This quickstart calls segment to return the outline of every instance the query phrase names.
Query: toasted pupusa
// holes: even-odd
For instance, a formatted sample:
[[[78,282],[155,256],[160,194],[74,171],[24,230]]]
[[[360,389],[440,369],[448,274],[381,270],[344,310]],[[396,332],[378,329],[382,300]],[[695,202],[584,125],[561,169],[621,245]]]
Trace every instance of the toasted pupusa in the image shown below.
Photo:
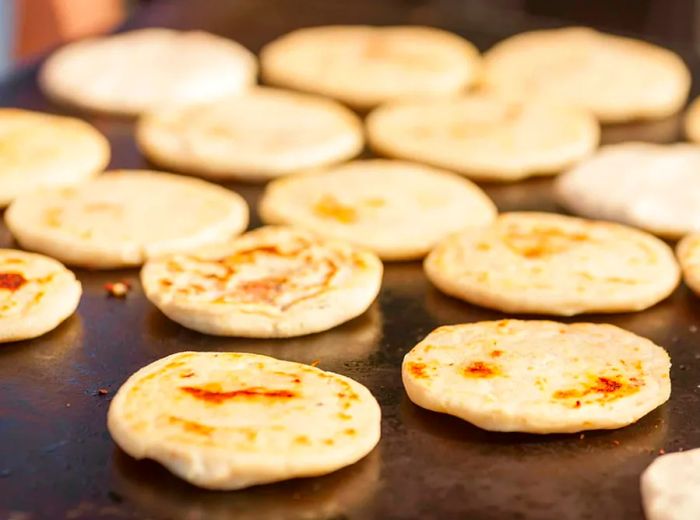
[[[402,161],[378,160],[353,161],[324,171],[284,178],[269,184],[259,204],[259,213],[266,223],[295,225],[328,237],[346,241],[371,250],[385,260],[401,260],[423,258],[441,238],[466,227],[488,225],[496,216],[496,207],[483,191],[471,182],[449,172]]]
[[[686,451],[666,454],[656,458],[641,475],[640,486],[646,520],[692,520],[700,517],[700,448]]]
[[[248,221],[247,205],[239,195],[222,187],[197,179],[146,170],[117,170],[77,187],[36,191],[18,197],[6,211],[5,221],[12,234],[24,248],[45,253],[69,264],[101,269],[141,265],[148,258],[223,242],[244,230]]]
[[[44,334],[52,330],[76,311],[82,292],[81,285],[72,272],[56,261],[44,256],[11,249],[0,249],[0,343],[30,339]]]
[[[691,234],[683,238],[677,245],[677,255],[683,275],[684,282],[695,294],[700,295],[700,234]]]
[[[468,41],[454,34],[435,28],[419,26],[374,27],[360,25],[305,27],[285,35],[264,46],[260,55],[263,78],[268,83],[329,96],[356,108],[367,109],[397,97],[447,95],[461,91],[475,82],[480,74],[480,58],[477,49]]]
[[[556,195],[559,203],[574,212],[586,217],[617,221],[638,227],[663,237],[678,238],[692,231],[700,231],[700,146],[687,144],[660,145],[643,143],[626,143],[602,147],[595,155],[579,164],[556,180]]]
[[[6,206],[19,195],[42,187],[75,185],[100,173],[108,163],[110,156],[109,144],[103,135],[90,125],[76,118],[65,117],[12,108],[0,108],[0,208]]]
[[[599,127],[594,117],[588,112],[575,107],[551,105],[540,101],[507,101],[488,94],[477,94],[446,99],[398,102],[381,106],[370,113],[366,121],[369,144],[374,150],[384,155],[418,161],[459,172],[472,178],[483,180],[512,181],[535,175],[552,175],[573,164],[593,151],[599,141]]]
[[[132,457],[155,459],[180,477],[198,486],[211,489],[235,489],[293,478],[323,475],[354,463],[369,453],[380,439],[380,407],[366,387],[346,377],[306,365],[254,354],[234,353],[181,352],[159,360],[139,370],[127,380],[114,397],[108,413],[108,428],[115,442]]]
[[[142,270],[141,279],[146,295],[165,315],[188,328],[214,335],[254,337],[291,337],[326,330],[362,314],[376,297],[380,288],[383,268],[380,260],[372,253],[356,249],[345,243],[323,240],[308,232],[291,228],[270,226],[251,231],[223,246],[149,261]]]
[[[669,50],[638,40],[616,36],[581,27],[532,31],[519,34],[497,44],[484,55],[484,83],[486,88],[506,97],[560,101],[591,110],[600,121],[608,123],[667,117],[681,109],[686,100],[690,86],[690,73],[681,58]]]
[[[162,105],[176,105],[200,102],[216,97],[239,93],[255,83],[258,63],[252,53],[234,41],[201,31],[181,31],[159,28],[150,28],[131,31],[110,36],[85,39],[68,44],[52,54],[40,69],[39,80],[41,88],[48,96],[60,102],[88,110],[126,115],[135,115]]]
[[[684,124],[685,135],[688,140],[696,143],[700,143],[700,98],[696,98],[690,105],[685,115]]]
[[[166,109],[146,115],[137,126],[137,141],[141,149],[153,162],[166,167],[219,178],[237,178],[245,180],[262,180],[299,171],[303,169],[327,165],[354,157],[361,151],[364,141],[361,121],[351,111],[332,100],[270,88],[256,88],[243,95],[219,99],[203,104],[180,108]]]
[[[548,321],[503,320],[441,327],[431,333],[405,356],[402,367],[403,384],[409,397],[416,404],[427,409],[457,416],[487,430],[539,433],[569,433],[583,430],[619,428],[631,424],[668,400],[671,391],[669,357],[664,349],[643,338],[612,325],[581,323],[569,325]]]
[[[466,230],[446,239],[429,254],[424,265],[428,278],[443,292],[475,304],[507,312],[564,315],[598,312],[623,312],[643,310],[667,297],[679,283],[680,273],[671,248],[652,235],[618,224],[580,219],[556,214],[531,212],[502,213],[491,226]]]

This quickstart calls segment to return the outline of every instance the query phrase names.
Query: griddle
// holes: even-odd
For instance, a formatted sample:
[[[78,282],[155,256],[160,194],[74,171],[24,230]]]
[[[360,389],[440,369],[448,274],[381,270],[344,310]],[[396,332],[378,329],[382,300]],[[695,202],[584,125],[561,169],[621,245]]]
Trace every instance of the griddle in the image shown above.
[[[476,519],[643,519],[638,486],[639,474],[659,453],[700,446],[700,301],[681,285],[669,299],[642,313],[586,316],[585,321],[614,323],[663,345],[671,353],[673,392],[670,401],[632,426],[620,430],[546,436],[488,433],[458,419],[422,410],[409,401],[401,385],[400,361],[412,346],[439,325],[503,318],[503,314],[475,307],[441,294],[428,283],[418,262],[388,264],[380,297],[365,315],[328,332],[287,340],[258,340],[212,337],[192,332],[168,320],[145,299],[139,286],[137,270],[102,272],[76,271],[85,289],[78,312],[56,330],[39,339],[0,346],[0,519],[71,519],[316,519],[453,518]],[[346,374],[369,387],[382,405],[382,438],[378,447],[361,462],[325,477],[297,480],[235,492],[206,492],[181,481],[154,462],[133,460],[116,447],[105,428],[106,410],[115,391],[133,371],[161,357],[183,350],[253,352],[305,363],[319,360],[321,368]],[[504,9],[487,10],[488,2],[368,0],[347,2],[315,0],[215,1],[150,1],[135,12],[123,29],[154,25],[207,30],[233,38],[256,51],[267,41],[296,27],[329,23],[430,24],[463,34],[483,49],[502,38],[529,28],[563,26],[565,20]],[[559,210],[551,197],[551,179],[539,179],[508,185],[483,185],[502,210]],[[72,113],[47,101],[36,88],[36,64],[28,64],[0,85],[0,104],[59,113]],[[134,146],[131,120],[81,114],[109,137],[113,152],[110,168],[149,167]],[[635,139],[670,143],[680,137],[678,117],[652,123],[605,128],[604,142]],[[261,224],[254,210],[262,189],[258,185],[230,183],[252,205],[252,226]],[[124,279],[133,283],[134,289],[125,300],[107,298],[103,284]],[[660,42],[678,50],[696,72],[699,64],[688,41],[672,39]],[[0,247],[14,246],[8,231],[0,224]]]

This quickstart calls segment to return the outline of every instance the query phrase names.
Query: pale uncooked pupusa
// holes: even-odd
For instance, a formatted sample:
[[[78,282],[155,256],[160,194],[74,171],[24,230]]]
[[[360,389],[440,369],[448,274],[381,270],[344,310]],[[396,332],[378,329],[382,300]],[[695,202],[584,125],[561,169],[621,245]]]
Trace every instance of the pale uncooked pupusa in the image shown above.
[[[5,221],[12,234],[24,248],[48,254],[66,263],[91,268],[115,268],[140,265],[149,258],[223,242],[243,231],[248,223],[248,210],[245,201],[237,194],[222,187],[197,179],[159,172],[136,170],[120,170],[106,173],[97,179],[72,188],[48,189],[25,194],[14,201],[5,214]]]
[[[179,31],[161,28],[147,28],[109,36],[90,38],[68,44],[51,55],[41,68],[39,78],[41,87],[46,94],[57,101],[89,110],[127,115],[136,115],[163,105],[178,105],[205,101],[217,97],[239,93],[255,83],[257,71],[256,58],[252,53],[234,41],[201,31]]]
[[[421,258],[440,240],[452,233],[467,227],[487,225],[496,217],[496,207],[484,192],[471,182],[453,173],[403,161],[375,160],[351,162],[322,171],[280,179],[268,185],[259,205],[260,215],[266,223],[295,225],[328,237],[346,241],[371,250],[385,260],[403,260]]]
[[[374,27],[359,25],[351,26],[327,26],[303,28],[284,35],[263,47],[260,55],[263,78],[268,83],[315,93],[334,98],[359,109],[367,109],[390,100],[403,97],[444,96],[460,92],[476,82],[480,74],[480,57],[476,48],[468,41],[456,35],[436,28],[417,26]]]
[[[142,151],[154,162],[165,167],[216,178],[235,178],[245,180],[263,180],[308,169],[327,165],[354,157],[361,151],[364,141],[361,121],[350,110],[331,100],[315,96],[268,88],[256,88],[243,95],[221,98],[193,106],[156,111],[142,118],[137,128],[137,141]]]
[[[138,371],[127,380],[112,400],[108,415],[108,428],[115,442],[132,457],[155,459],[178,476],[198,486],[211,489],[230,490],[293,478],[323,475],[354,463],[369,453],[379,441],[381,412],[378,403],[367,388],[349,378],[306,365],[254,354],[234,353],[181,352],[156,361]]]
[[[591,110],[601,122],[609,123],[666,117],[680,110],[686,100],[690,86],[690,73],[682,59],[673,52],[642,41],[603,33],[587,28],[574,27],[561,29],[526,32],[509,38],[495,45],[484,56],[484,84],[486,89],[514,99],[558,101]]]
[[[476,94],[445,99],[398,102],[384,105],[371,112],[366,121],[369,144],[381,155],[417,161],[452,170],[474,179],[500,181],[513,181],[531,176],[555,174],[590,154],[598,144],[599,134],[598,124],[591,114],[579,108],[531,100],[515,101],[484,94]]]
[[[87,180],[99,174],[109,162],[110,148],[107,139],[90,125],[78,119],[47,114],[12,108],[0,108],[0,208],[6,206],[19,195],[44,187],[74,185]]]
[[[671,390],[669,357],[665,350],[646,339],[614,326],[605,324],[576,323],[570,325],[548,321],[503,320],[441,327],[431,333],[405,356],[402,368],[404,386],[411,400],[421,407],[459,417],[487,430],[539,433],[570,433],[584,430],[620,428],[636,421],[668,400]]]
[[[700,146],[687,144],[662,145],[642,143],[627,143],[603,147],[595,154],[558,178],[555,187],[556,196],[560,204],[578,214],[586,217],[617,221],[641,228],[663,237],[678,238],[692,231],[700,231]]]
[[[142,270],[141,279],[147,297],[169,318],[187,327],[204,333],[227,336],[260,337],[290,337],[326,330],[358,316],[367,310],[379,292],[383,269],[381,261],[371,252],[353,247],[346,243],[323,239],[309,232],[293,228],[269,226],[254,230],[219,247],[196,250],[186,254],[162,257],[148,262]]]
[[[78,305],[82,292],[81,285],[72,272],[56,261],[44,256],[11,249],[0,249],[0,343],[30,339],[44,334],[52,330],[74,313]]]

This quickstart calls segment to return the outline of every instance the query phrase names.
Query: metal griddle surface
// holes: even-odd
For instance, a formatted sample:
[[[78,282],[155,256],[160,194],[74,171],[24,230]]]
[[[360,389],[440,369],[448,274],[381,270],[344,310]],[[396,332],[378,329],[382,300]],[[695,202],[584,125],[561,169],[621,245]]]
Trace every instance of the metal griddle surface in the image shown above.
[[[424,411],[407,400],[400,379],[400,360],[413,345],[438,325],[502,318],[502,314],[474,307],[440,294],[425,279],[419,263],[388,264],[380,298],[365,315],[331,331],[290,340],[256,340],[215,338],[192,332],[168,320],[146,301],[137,282],[137,271],[107,272],[77,271],[85,289],[78,313],[56,330],[40,339],[0,346],[0,519],[64,518],[245,519],[377,518],[561,519],[642,518],[638,482],[640,473],[660,451],[700,446],[700,301],[682,286],[668,300],[643,313],[586,317],[588,321],[613,323],[647,337],[669,350],[673,361],[671,401],[634,425],[617,431],[548,436],[488,433],[454,418]],[[165,355],[188,349],[206,351],[246,351],[307,363],[318,359],[322,368],[343,373],[368,386],[381,403],[383,437],[377,449],[358,464],[325,477],[292,481],[229,493],[201,491],[172,476],[154,462],[132,460],[115,446],[106,431],[105,418],[109,401],[120,384],[135,370]],[[468,9],[469,2],[358,2],[254,0],[239,2],[155,2],[137,14],[126,26],[160,25],[205,29],[233,37],[254,50],[277,35],[299,26],[327,23],[422,23],[444,27],[467,36],[484,49],[502,37],[536,26],[553,26],[557,21],[496,18],[490,26]],[[485,186],[501,210],[558,210],[550,196],[551,181],[537,180],[511,185]],[[110,138],[113,148],[112,168],[148,167],[134,147],[131,122],[105,117],[87,117]],[[0,104],[65,113],[44,99],[35,86],[36,68],[27,68],[0,86]],[[633,139],[671,141],[678,138],[678,118],[657,123],[605,129],[606,142]],[[106,298],[103,283],[124,278],[134,282],[136,288],[125,301]],[[254,210],[261,190],[258,186],[229,184],[246,197],[253,210],[253,225],[260,225]],[[14,245],[6,229],[0,225],[0,247]],[[695,69],[697,63],[691,54],[683,54]],[[103,386],[111,391],[106,397],[97,393]]]

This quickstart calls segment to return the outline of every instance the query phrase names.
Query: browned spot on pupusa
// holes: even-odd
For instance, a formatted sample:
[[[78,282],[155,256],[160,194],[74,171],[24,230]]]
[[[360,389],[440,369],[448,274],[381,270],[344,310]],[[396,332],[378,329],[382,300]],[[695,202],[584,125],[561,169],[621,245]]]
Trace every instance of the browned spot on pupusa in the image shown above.
[[[221,404],[229,400],[238,399],[257,399],[286,400],[295,397],[295,393],[289,390],[275,389],[269,389],[262,387],[251,387],[238,390],[226,391],[220,391],[211,389],[185,386],[187,387],[180,387],[181,390],[198,399],[215,404]]]
[[[0,272],[0,290],[4,290],[15,291],[22,287],[27,281],[22,274],[14,272]]]
[[[577,388],[565,389],[556,391],[552,394],[555,399],[569,402],[572,407],[577,408],[581,406],[581,402],[588,403],[597,403],[608,402],[623,397],[631,395],[639,391],[642,385],[638,378],[634,377],[627,380],[620,376],[601,376],[593,374],[589,374],[585,383]]]
[[[480,361],[475,361],[464,367],[462,371],[465,376],[476,378],[489,378],[501,375],[501,369],[496,365],[491,363]]]
[[[510,250],[528,259],[538,259],[564,252],[589,240],[590,236],[582,232],[572,232],[553,227],[535,227],[531,229],[521,230],[514,226],[502,233],[502,240]]]

